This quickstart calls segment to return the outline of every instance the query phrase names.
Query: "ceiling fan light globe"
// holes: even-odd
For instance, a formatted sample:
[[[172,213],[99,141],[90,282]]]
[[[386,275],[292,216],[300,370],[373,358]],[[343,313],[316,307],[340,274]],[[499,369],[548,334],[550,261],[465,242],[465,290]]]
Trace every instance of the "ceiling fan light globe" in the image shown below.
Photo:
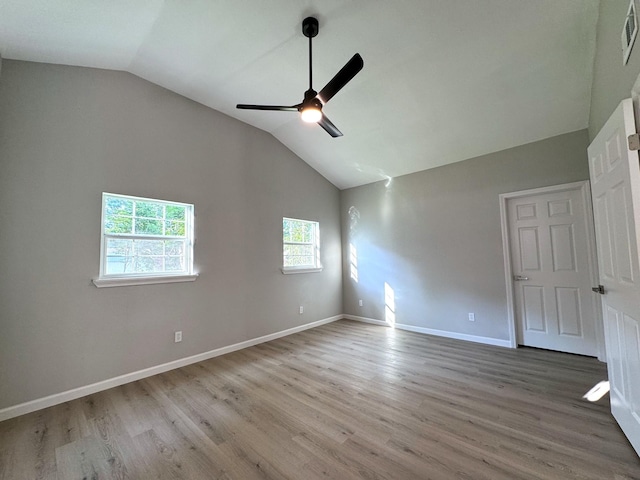
[[[322,116],[321,110],[316,107],[305,107],[301,112],[301,118],[304,122],[311,123],[316,123],[321,120]]]

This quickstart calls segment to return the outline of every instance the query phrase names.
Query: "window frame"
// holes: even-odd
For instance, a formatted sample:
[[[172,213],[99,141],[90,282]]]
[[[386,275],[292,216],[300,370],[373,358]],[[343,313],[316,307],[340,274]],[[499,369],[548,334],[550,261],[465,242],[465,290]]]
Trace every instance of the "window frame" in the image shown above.
[[[281,270],[283,274],[293,274],[319,272],[323,270],[321,259],[320,230],[319,223],[318,221],[308,220],[289,217],[282,217],[282,265]],[[285,247],[288,245],[311,245],[313,248],[314,265],[289,266],[285,265]],[[284,234],[284,225],[285,221],[299,222],[312,225],[312,242],[295,242],[285,241]]]
[[[198,276],[193,269],[193,253],[195,241],[194,226],[194,204],[128,195],[102,192],[99,275],[93,282],[96,287],[108,287],[164,283],[185,282],[194,281]],[[151,202],[157,204],[185,207],[185,237],[180,236],[149,234],[110,234],[105,232],[106,199],[115,197],[138,202]],[[186,269],[175,272],[135,272],[120,274],[106,274],[107,250],[107,242],[108,238],[117,238],[137,240],[141,239],[154,240],[185,240],[184,258]],[[166,216],[162,219],[166,222]]]

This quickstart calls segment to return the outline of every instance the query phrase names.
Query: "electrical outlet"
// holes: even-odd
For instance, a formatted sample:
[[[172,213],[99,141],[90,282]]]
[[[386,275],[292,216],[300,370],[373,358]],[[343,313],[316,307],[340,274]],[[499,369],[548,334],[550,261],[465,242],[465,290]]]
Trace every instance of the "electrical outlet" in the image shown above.
[[[305,307],[301,306],[299,308],[299,314],[303,314],[304,312],[304,308]]]
[[[363,305],[363,301],[361,298],[359,301],[359,306],[362,307]]]
[[[473,313],[469,313],[468,316],[468,320],[472,322],[476,321],[475,320],[475,314]]]
[[[177,343],[182,341],[182,331],[175,331],[174,336],[174,342]]]

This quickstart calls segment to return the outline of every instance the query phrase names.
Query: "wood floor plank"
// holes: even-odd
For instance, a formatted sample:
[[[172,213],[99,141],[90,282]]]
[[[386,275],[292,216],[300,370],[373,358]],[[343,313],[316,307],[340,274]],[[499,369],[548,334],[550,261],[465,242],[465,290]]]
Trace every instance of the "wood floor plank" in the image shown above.
[[[640,461],[611,416],[607,398],[591,404],[580,397],[596,383],[606,378],[606,366],[592,358],[526,348],[512,350],[419,334],[349,321],[339,321],[92,395],[0,423],[0,479],[202,479],[237,480],[338,479],[597,480],[640,480]]]

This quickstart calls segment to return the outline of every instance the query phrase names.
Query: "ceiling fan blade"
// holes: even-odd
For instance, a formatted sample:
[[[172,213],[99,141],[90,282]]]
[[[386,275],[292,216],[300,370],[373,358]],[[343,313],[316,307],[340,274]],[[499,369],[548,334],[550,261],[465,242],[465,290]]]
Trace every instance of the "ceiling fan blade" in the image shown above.
[[[241,104],[237,104],[236,109],[258,110],[279,111],[289,111],[298,112],[299,107],[300,105],[287,106],[269,105],[261,105]]]
[[[334,138],[338,137],[343,136],[342,132],[323,114],[322,118],[317,122],[322,128]]]
[[[318,96],[324,105],[353,78],[363,67],[364,63],[362,58],[357,52],[345,65],[328,83],[320,92]]]

